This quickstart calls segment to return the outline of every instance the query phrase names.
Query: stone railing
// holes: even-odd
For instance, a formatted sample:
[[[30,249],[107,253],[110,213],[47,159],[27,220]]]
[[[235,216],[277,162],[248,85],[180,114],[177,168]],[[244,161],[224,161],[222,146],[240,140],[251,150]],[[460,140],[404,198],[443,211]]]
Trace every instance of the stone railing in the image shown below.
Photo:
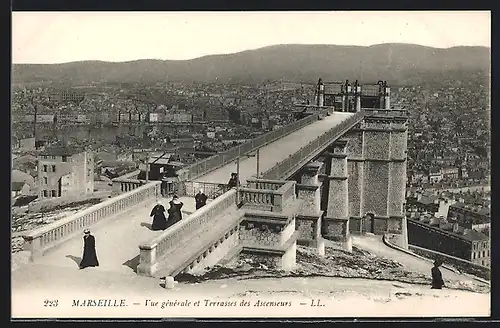
[[[248,177],[247,182],[249,188],[260,189],[273,190],[277,190],[283,186],[286,182],[287,181],[281,180],[257,179],[258,178],[249,178]]]
[[[209,226],[211,221],[231,207],[236,205],[236,190],[232,189],[225,193],[197,211],[187,218],[175,224],[170,228],[155,238],[139,246],[140,254],[140,260],[137,271],[141,275],[152,276],[157,270],[161,261],[167,257],[173,252],[177,250],[178,245],[194,234]]]
[[[408,114],[407,110],[403,109],[388,109],[368,108],[363,108],[362,110],[364,111],[366,115],[386,116],[389,117],[406,117],[409,115]]]
[[[270,169],[262,174],[262,178],[267,179],[280,179],[287,178],[303,164],[309,162],[311,158],[320,153],[329,145],[348,131],[355,125],[361,121],[365,115],[365,111],[362,111],[354,114],[314,140]]]
[[[281,212],[287,203],[295,198],[295,189],[296,181],[282,181],[282,185],[277,189],[263,189],[243,187],[239,189],[240,195],[240,200],[245,206],[254,207],[264,210],[268,210],[272,212]]]
[[[141,171],[139,169],[119,177],[112,179],[112,184],[113,184],[112,188],[114,194],[118,194],[131,191],[145,184],[145,181],[135,179]]]
[[[32,258],[42,254],[48,249],[58,245],[80,233],[86,228],[94,224],[130,208],[147,200],[157,197],[160,193],[160,181],[155,181],[147,184],[132,191],[122,194],[90,207],[82,211],[31,231],[23,236],[24,242],[24,250],[31,252]]]
[[[195,163],[186,168],[186,180],[193,180],[235,160],[240,156],[262,147],[289,134],[294,132],[318,120],[325,110],[320,112],[312,114],[304,118],[287,125],[277,130],[269,132],[240,145]]]

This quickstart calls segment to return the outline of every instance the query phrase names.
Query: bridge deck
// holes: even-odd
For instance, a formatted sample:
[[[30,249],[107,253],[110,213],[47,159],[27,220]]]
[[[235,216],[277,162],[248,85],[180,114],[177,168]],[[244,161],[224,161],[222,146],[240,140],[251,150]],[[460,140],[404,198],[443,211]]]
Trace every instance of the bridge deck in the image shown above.
[[[298,150],[323,134],[353,114],[351,113],[343,113],[335,112],[333,114],[306,126],[301,129],[290,134],[261,148],[259,156],[260,158],[259,169],[261,173],[265,172]],[[224,184],[227,183],[232,173],[237,171],[237,165],[235,161],[196,179],[198,182],[208,182]],[[240,160],[240,182],[244,184],[246,180],[256,174],[256,157],[249,158],[243,157]]]
[[[135,275],[134,270],[136,270],[139,260],[139,244],[153,238],[163,232],[150,230],[150,225],[153,220],[149,216],[151,210],[157,200],[151,200],[135,206],[123,213],[110,218],[96,224],[90,228],[92,233],[96,239],[96,250],[100,265],[100,270],[118,272],[127,275]],[[75,268],[77,271],[83,250],[83,243],[82,236],[75,236],[75,237],[50,250],[42,257],[36,259],[36,263],[40,264]],[[183,219],[187,218],[195,209],[195,205],[194,198],[186,197],[181,197],[181,201],[185,204],[183,208]],[[167,209],[169,199],[163,199],[162,202]]]

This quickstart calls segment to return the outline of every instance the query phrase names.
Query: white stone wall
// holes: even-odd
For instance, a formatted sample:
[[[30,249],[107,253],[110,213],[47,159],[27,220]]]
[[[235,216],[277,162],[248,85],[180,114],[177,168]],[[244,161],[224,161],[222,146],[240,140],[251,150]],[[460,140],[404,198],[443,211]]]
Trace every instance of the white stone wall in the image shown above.
[[[280,240],[280,245],[281,245],[285,244],[295,231],[295,218],[290,221],[290,222],[284,229],[281,233]]]
[[[389,185],[388,195],[387,212],[389,216],[399,216],[403,214],[403,205],[405,201],[406,179],[406,162],[394,162],[390,164]]]
[[[293,244],[285,253],[281,258],[279,262],[280,269],[286,271],[290,271],[295,269],[296,267],[296,242],[293,243]]]
[[[238,231],[234,232],[229,238],[225,240],[216,248],[210,253],[203,260],[196,264],[193,268],[188,270],[188,273],[195,274],[201,274],[205,271],[207,267],[211,267],[215,265],[220,261],[231,251],[239,244],[239,236]]]

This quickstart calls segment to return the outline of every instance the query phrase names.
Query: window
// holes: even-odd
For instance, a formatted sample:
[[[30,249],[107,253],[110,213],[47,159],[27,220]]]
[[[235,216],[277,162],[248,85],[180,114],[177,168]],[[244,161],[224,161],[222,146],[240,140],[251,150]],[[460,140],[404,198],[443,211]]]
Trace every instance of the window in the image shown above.
[[[44,184],[48,184],[48,178],[46,177],[43,178]]]
[[[51,192],[52,196],[51,194],[52,197],[56,197],[57,193],[56,195],[56,190],[52,190]]]
[[[482,257],[485,257],[486,252],[483,250],[482,253]]]
[[[56,172],[56,165],[52,165],[52,172]]]
[[[48,197],[48,191],[47,190],[43,190],[43,197]]]
[[[67,156],[62,156],[62,162],[67,162]]]
[[[43,165],[43,172],[47,172],[47,165]]]

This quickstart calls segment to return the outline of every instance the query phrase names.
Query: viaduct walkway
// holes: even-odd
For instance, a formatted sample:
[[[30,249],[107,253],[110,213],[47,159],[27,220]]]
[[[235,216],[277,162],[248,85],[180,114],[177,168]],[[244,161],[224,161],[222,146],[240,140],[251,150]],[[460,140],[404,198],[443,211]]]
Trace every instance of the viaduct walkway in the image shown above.
[[[162,197],[160,180],[144,184],[140,181],[131,179],[113,182],[123,193],[83,211],[25,234],[25,249],[32,254],[32,265],[44,267],[59,267],[77,271],[83,247],[82,230],[88,227],[96,238],[96,249],[100,264],[99,271],[132,276],[139,274],[151,276],[176,275],[181,272],[192,272],[229,259],[233,255],[244,250],[270,258],[272,263],[280,267],[295,261],[295,243],[300,237],[296,227],[305,227],[304,233],[312,240],[321,235],[318,215],[301,215],[302,224],[295,216],[304,206],[310,196],[316,197],[312,189],[299,186],[296,182],[283,180],[297,172],[355,125],[363,119],[363,112],[347,113],[312,114],[279,130],[268,133],[241,145],[192,165],[179,174],[179,181],[174,189],[184,203],[183,219],[165,231],[151,231],[149,214],[157,199],[161,200],[166,208],[170,199]],[[232,172],[236,172],[236,161],[239,157],[239,177],[243,186],[241,190],[221,190],[221,186],[226,184]],[[210,199],[205,207],[196,211],[193,197],[198,188],[204,188]],[[257,156],[249,157],[259,149],[259,182],[254,178],[257,172]],[[250,205],[242,209],[238,203],[242,198]],[[311,213],[316,214],[315,201]],[[419,262],[418,271],[422,270]]]
[[[40,239],[43,245],[39,245],[41,256],[33,257],[33,262],[37,264],[78,269],[83,247],[82,234],[83,228],[88,227],[96,238],[96,249],[100,264],[100,270],[116,272],[126,275],[136,275],[140,259],[138,246],[161,235],[163,231],[150,231],[150,224],[152,219],[148,216],[158,197],[167,209],[170,198],[161,197],[159,182],[150,182],[147,186],[137,180],[130,179],[116,182],[122,185],[121,189],[123,193],[91,208],[66,219],[68,223],[61,226],[61,222],[55,222],[29,233],[28,237]],[[188,189],[177,191],[183,202],[183,221],[187,222],[195,210],[194,195],[199,188],[203,188],[210,198],[208,204],[221,193],[213,193],[221,185],[226,184],[232,172],[236,172],[236,158],[240,157],[240,182],[245,186],[248,179],[256,175],[257,156],[249,157],[243,155],[253,153],[259,148],[259,167],[262,175],[285,162],[294,154],[304,150],[306,146],[314,145],[306,155],[315,151],[318,145],[318,139],[324,143],[331,140],[331,134],[340,125],[342,129],[337,132],[337,138],[361,119],[362,114],[353,120],[354,113],[341,113],[335,112],[328,115],[314,114],[286,126],[280,130],[274,131],[223,153],[196,163],[187,170]],[[341,126],[351,119],[348,126]]]

